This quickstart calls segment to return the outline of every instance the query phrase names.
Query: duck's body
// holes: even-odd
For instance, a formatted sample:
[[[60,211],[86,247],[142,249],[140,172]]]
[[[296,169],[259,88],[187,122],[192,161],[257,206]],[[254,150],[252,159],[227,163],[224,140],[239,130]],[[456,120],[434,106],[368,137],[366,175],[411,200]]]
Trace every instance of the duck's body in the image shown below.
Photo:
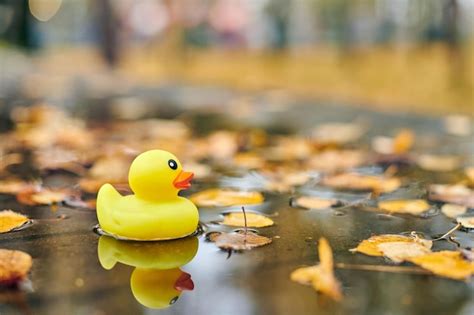
[[[139,155],[132,164],[129,175],[129,183],[135,195],[122,196],[111,184],[104,184],[99,191],[97,199],[97,215],[101,229],[117,237],[135,240],[163,240],[181,238],[189,235],[196,231],[199,219],[198,211],[195,205],[187,199],[177,196],[177,192],[181,189],[189,187],[192,174],[181,171],[179,163],[175,157],[166,151],[152,150]]]

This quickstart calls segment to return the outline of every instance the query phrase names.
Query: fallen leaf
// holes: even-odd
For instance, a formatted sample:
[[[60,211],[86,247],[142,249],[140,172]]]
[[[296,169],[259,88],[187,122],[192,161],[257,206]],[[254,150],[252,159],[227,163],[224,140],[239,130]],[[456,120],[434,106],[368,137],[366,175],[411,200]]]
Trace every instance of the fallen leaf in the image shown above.
[[[459,217],[455,220],[459,223],[464,227],[467,228],[474,229],[474,216],[462,216],[464,217]]]
[[[410,258],[409,261],[440,276],[458,280],[467,280],[474,272],[474,263],[465,260],[461,252],[457,251],[441,251],[439,252],[433,252],[428,254]]]
[[[431,250],[419,242],[389,242],[385,243],[381,243],[377,245],[378,250],[386,257],[397,263],[400,263],[411,258],[419,256],[430,253]]]
[[[7,286],[12,285],[26,278],[27,274],[32,266],[32,259],[30,255],[24,252],[15,250],[0,249],[0,284]]]
[[[411,149],[414,143],[415,137],[414,133],[410,130],[404,129],[397,134],[394,138],[378,136],[372,139],[372,147],[375,152],[383,154],[400,154],[405,153]]]
[[[392,213],[398,213],[407,214],[418,215],[430,209],[430,205],[424,200],[420,199],[409,200],[408,199],[404,200],[392,200],[380,201],[377,206],[382,210]]]
[[[453,204],[444,204],[441,208],[441,212],[445,215],[450,218],[455,218],[463,214],[467,211],[467,207],[461,205]]]
[[[254,213],[250,213],[246,212],[246,222],[248,227],[253,227],[257,228],[266,227],[274,225],[274,222],[269,218],[263,215],[258,214]],[[224,214],[224,219],[222,224],[232,226],[244,227],[245,223],[244,214],[241,212],[233,212]]]
[[[391,192],[397,189],[401,186],[401,182],[399,178],[395,177],[373,176],[354,173],[345,173],[329,176],[324,177],[321,182],[322,185],[337,189],[341,189],[363,191],[371,191],[375,192],[384,193]]]
[[[239,153],[234,156],[233,163],[234,165],[247,169],[258,169],[262,167],[264,165],[265,161],[261,156],[255,153],[251,152],[245,152],[243,153]]]
[[[357,140],[365,133],[366,129],[364,126],[356,123],[339,123],[328,123],[322,124],[318,126],[313,130],[312,134],[316,141],[320,142],[329,143],[333,143],[342,144],[355,141]]]
[[[338,200],[334,199],[328,199],[312,196],[301,196],[294,199],[292,199],[292,205],[308,209],[326,209],[339,204],[340,203]]]
[[[262,194],[258,192],[246,191],[241,191],[226,189],[212,188],[194,194],[190,196],[190,200],[196,204],[200,206],[229,206],[240,205],[257,204],[262,203],[264,199]]]
[[[332,172],[344,170],[357,167],[365,163],[366,161],[366,153],[362,151],[358,150],[326,150],[322,152],[312,156],[308,162],[308,167],[316,171]]]
[[[441,156],[424,154],[419,156],[416,160],[418,166],[425,170],[443,172],[457,170],[460,166],[461,161],[458,156],[450,155]]]
[[[471,208],[474,208],[474,191],[466,186],[461,184],[457,184],[455,185],[431,185],[429,188],[429,194],[428,199],[436,201],[439,201],[461,205]]]
[[[272,173],[264,172],[264,175],[269,179],[265,181],[264,188],[268,191],[274,191],[283,193],[286,192],[291,191],[294,187],[302,185],[307,182],[310,178],[310,174],[308,172],[304,171],[288,170],[284,171],[280,171]]]
[[[318,246],[318,250],[320,259],[320,264],[314,266],[299,268],[293,271],[290,276],[291,280],[306,285],[312,285],[316,291],[328,296],[337,301],[342,299],[340,284],[334,275],[334,267],[332,251],[329,244],[325,238],[320,238]]]
[[[62,202],[63,201],[73,194],[71,191],[65,190],[55,190],[47,188],[32,188],[34,189],[27,190],[17,194],[16,196],[18,201],[19,202],[26,205],[48,205]]]
[[[386,243],[398,243],[402,242],[409,243],[419,243],[423,246],[429,249],[432,247],[432,241],[427,240],[419,238],[405,236],[401,235],[391,234],[385,234],[383,235],[379,235],[373,236],[368,239],[364,240],[358,244],[356,248],[349,250],[352,252],[359,252],[371,256],[383,256],[383,253],[380,249],[378,245]]]
[[[15,179],[9,179],[11,180],[6,180],[0,181],[0,193],[3,194],[10,194],[15,195],[21,192],[26,190],[30,190],[34,185],[34,184]]]
[[[28,217],[10,210],[3,210],[1,211],[0,212],[0,233],[4,233],[13,230],[22,226],[29,221]]]
[[[468,116],[464,115],[451,115],[444,118],[444,127],[448,134],[459,136],[466,136],[470,135],[471,131],[471,120]]]
[[[226,233],[221,233],[209,239],[215,242],[216,246],[224,250],[233,250],[238,251],[245,250],[249,250],[253,248],[263,246],[271,243],[273,241],[271,239],[264,236],[261,236],[251,231],[247,231],[247,234],[243,231],[236,232]]]

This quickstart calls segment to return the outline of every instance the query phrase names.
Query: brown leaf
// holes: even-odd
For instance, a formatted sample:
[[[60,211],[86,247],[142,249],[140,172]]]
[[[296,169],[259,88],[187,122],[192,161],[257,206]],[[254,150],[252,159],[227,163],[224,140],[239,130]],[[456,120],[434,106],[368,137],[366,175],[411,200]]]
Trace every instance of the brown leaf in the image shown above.
[[[290,276],[291,280],[306,285],[312,285],[316,291],[328,296],[337,301],[342,299],[340,284],[334,275],[334,268],[332,251],[329,244],[325,238],[320,238],[318,248],[320,260],[320,264],[314,266],[299,268],[293,271]]]
[[[325,209],[330,208],[335,205],[339,204],[339,201],[335,199],[326,199],[318,197],[312,196],[301,196],[292,200],[292,205],[308,209]]]
[[[424,200],[420,199],[409,200],[408,199],[404,200],[394,200],[380,201],[377,206],[382,210],[392,213],[399,213],[406,214],[419,215],[424,212],[430,209],[430,205]]]
[[[397,189],[401,186],[401,182],[399,178],[394,177],[376,176],[365,175],[354,173],[344,173],[331,176],[327,176],[323,178],[321,184],[325,186],[331,187],[337,189],[341,189],[363,191],[370,191],[384,193],[391,192]]]
[[[47,188],[35,188],[28,190],[24,191],[16,195],[18,202],[27,205],[47,205],[59,203],[65,200],[70,196],[74,194],[73,192],[64,189],[58,190],[51,189]]]
[[[441,201],[443,202],[456,204],[466,206],[470,208],[474,208],[474,191],[466,186],[461,184],[457,184],[455,185],[431,185],[429,189],[429,194],[428,199],[436,201]]]
[[[5,285],[7,286],[12,285],[26,278],[27,274],[32,266],[32,260],[31,256],[24,252],[15,250],[0,249],[0,285]]]
[[[212,188],[194,194],[190,196],[190,200],[196,204],[200,206],[227,206],[240,205],[257,204],[262,203],[264,199],[262,194],[258,192],[246,191],[241,191],[226,189]]]
[[[15,195],[21,192],[26,190],[30,190],[35,186],[34,184],[15,179],[8,179],[10,180],[6,180],[0,181],[0,193],[3,194],[10,194]]]
[[[249,250],[253,248],[263,246],[271,243],[273,241],[271,239],[264,236],[261,236],[253,232],[249,231],[246,234],[243,230],[238,232],[222,233],[212,238],[215,242],[216,246],[224,250],[233,250],[237,251],[244,250]]]
[[[457,251],[441,251],[439,252],[433,252],[428,254],[410,258],[409,261],[440,276],[458,280],[467,280],[474,272],[474,263],[465,260],[461,252]]]
[[[264,215],[248,212],[246,213],[247,225],[249,227],[256,227],[254,228],[266,227],[274,225],[274,221]],[[244,227],[245,225],[244,214],[241,212],[233,212],[231,213],[226,213],[223,220],[222,224],[232,226]]]
[[[29,221],[28,217],[10,210],[3,210],[1,211],[0,212],[0,233],[4,233],[13,230],[22,226]]]
[[[380,244],[397,242],[396,243],[404,242],[409,243],[419,243],[425,247],[430,249],[432,245],[432,241],[405,236],[393,234],[385,234],[383,235],[379,235],[373,236],[368,239],[361,242],[359,244],[356,248],[349,250],[352,252],[359,252],[371,256],[384,256],[383,252],[380,250],[379,246]]]

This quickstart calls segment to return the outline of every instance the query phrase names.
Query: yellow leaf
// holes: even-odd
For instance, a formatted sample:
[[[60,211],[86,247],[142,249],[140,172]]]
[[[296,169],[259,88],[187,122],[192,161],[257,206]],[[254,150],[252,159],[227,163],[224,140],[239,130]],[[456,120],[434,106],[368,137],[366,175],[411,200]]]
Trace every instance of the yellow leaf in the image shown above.
[[[10,210],[2,210],[4,211],[0,211],[0,233],[3,233],[8,232],[23,225],[24,224],[30,220],[27,217],[23,215]]]
[[[190,196],[190,200],[196,204],[200,206],[226,206],[256,204],[262,203],[264,199],[262,194],[258,192],[245,191],[241,191],[226,189],[222,189],[214,188],[212,189],[208,189],[194,194]]]
[[[470,277],[474,272],[474,263],[465,260],[460,252],[456,251],[442,251],[438,252],[435,252],[424,255],[411,258],[409,261],[440,276],[458,280],[464,280]]]
[[[397,134],[393,141],[393,152],[397,154],[404,153],[408,151],[413,145],[415,140],[415,136],[413,132],[412,131],[408,129],[404,129]]]
[[[382,201],[378,203],[378,207],[383,210],[392,213],[406,213],[416,215],[418,215],[430,209],[430,205],[424,200],[418,199],[410,200],[392,200]]]
[[[32,263],[32,259],[30,255],[21,251],[14,250],[0,249],[0,284],[5,285],[10,285],[22,280],[25,279],[27,274],[31,267]]]
[[[380,250],[379,245],[384,243],[401,242],[409,242],[407,243],[420,242],[427,248],[431,248],[433,242],[426,240],[418,239],[411,237],[399,235],[389,234],[384,235],[379,235],[373,236],[368,239],[361,242],[359,244],[356,248],[349,250],[352,252],[359,252],[371,256],[383,256],[383,252]]]
[[[320,264],[314,266],[299,268],[293,271],[290,276],[291,280],[306,285],[312,285],[316,291],[328,296],[337,301],[342,299],[340,284],[334,275],[333,268],[333,257],[331,247],[324,237],[319,240],[318,251],[320,259]]]
[[[246,212],[247,223],[247,227],[253,227],[258,228],[271,226],[275,223],[271,219],[265,216],[258,214],[254,213],[250,213]],[[235,226],[244,227],[245,225],[244,214],[240,212],[232,213],[225,214],[222,224],[231,226]]]
[[[333,199],[325,199],[313,196],[303,196],[296,198],[293,200],[293,204],[299,207],[305,208],[308,209],[326,209],[337,204],[338,202],[337,200]]]

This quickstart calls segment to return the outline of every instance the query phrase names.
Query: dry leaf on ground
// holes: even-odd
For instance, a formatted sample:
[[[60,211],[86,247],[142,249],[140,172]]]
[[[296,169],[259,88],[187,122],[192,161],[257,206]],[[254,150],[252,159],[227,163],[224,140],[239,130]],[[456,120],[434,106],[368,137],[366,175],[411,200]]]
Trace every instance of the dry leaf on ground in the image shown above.
[[[213,236],[210,240],[215,242],[216,246],[224,250],[233,250],[238,251],[245,250],[249,250],[253,248],[263,246],[271,243],[273,241],[271,239],[264,236],[259,235],[253,232],[249,231],[246,234],[245,231],[239,231],[237,232],[226,233],[222,233]]]
[[[246,214],[246,222],[248,227],[252,227],[257,228],[266,227],[274,225],[274,221],[264,215],[248,212]],[[243,212],[233,212],[231,213],[226,213],[222,222],[222,224],[232,226],[245,227],[245,220]]]
[[[15,250],[0,249],[0,285],[12,285],[26,278],[27,274],[32,266],[32,259],[30,255],[24,252]]]
[[[457,251],[441,251],[439,252],[434,252],[424,255],[411,258],[409,261],[440,276],[458,280],[467,280],[474,272],[474,263],[465,260],[461,252]]]
[[[293,206],[301,207],[307,209],[325,209],[330,208],[341,203],[338,200],[334,199],[327,199],[314,196],[299,196],[301,197],[294,198],[291,202]]]
[[[464,227],[467,228],[474,229],[474,216],[466,216],[462,217],[459,217],[455,220],[459,223]]]
[[[429,188],[429,194],[428,199],[436,201],[439,201],[461,205],[471,208],[474,208],[474,191],[466,186],[461,184],[457,184],[455,185],[431,185]]]
[[[212,188],[194,194],[190,196],[190,200],[199,206],[229,206],[240,205],[257,204],[262,203],[264,199],[262,194],[258,192],[246,191],[241,191],[228,189],[224,189]]]
[[[411,200],[405,199],[407,200],[392,200],[380,201],[377,206],[382,210],[392,213],[399,213],[406,214],[419,215],[424,212],[430,209],[430,205],[424,200],[420,199],[415,199]]]
[[[458,156],[450,155],[441,156],[424,154],[419,156],[416,160],[417,163],[422,169],[430,171],[437,171],[442,172],[455,170],[460,167],[461,160]]]
[[[377,245],[378,250],[382,252],[384,256],[388,258],[397,263],[400,263],[411,258],[419,256],[426,254],[431,253],[431,250],[419,242],[388,242],[386,243],[381,243]]]
[[[306,285],[312,285],[316,291],[328,296],[337,301],[342,299],[340,284],[334,275],[334,267],[332,250],[329,244],[325,238],[321,238],[319,241],[318,249],[320,260],[320,264],[314,266],[299,268],[293,271],[290,276],[291,280]]]
[[[391,192],[397,189],[401,186],[401,181],[399,178],[395,177],[373,176],[354,173],[344,173],[340,174],[331,176],[327,176],[322,179],[321,184],[325,186],[331,187],[337,189],[353,190],[362,191],[371,191],[375,192],[384,193]]]
[[[383,256],[384,254],[379,247],[380,244],[391,243],[398,243],[402,242],[409,243],[419,243],[426,248],[430,249],[432,245],[432,241],[427,240],[419,238],[410,237],[401,235],[391,234],[385,234],[383,235],[376,235],[369,238],[360,242],[356,248],[349,250],[352,252],[359,252],[371,256]]]
[[[444,204],[441,208],[441,212],[445,215],[450,218],[455,218],[463,214],[467,211],[467,207],[461,205],[453,204]]]
[[[10,210],[3,210],[1,211],[0,212],[0,233],[4,233],[20,227],[22,226],[29,221],[28,217]]]

